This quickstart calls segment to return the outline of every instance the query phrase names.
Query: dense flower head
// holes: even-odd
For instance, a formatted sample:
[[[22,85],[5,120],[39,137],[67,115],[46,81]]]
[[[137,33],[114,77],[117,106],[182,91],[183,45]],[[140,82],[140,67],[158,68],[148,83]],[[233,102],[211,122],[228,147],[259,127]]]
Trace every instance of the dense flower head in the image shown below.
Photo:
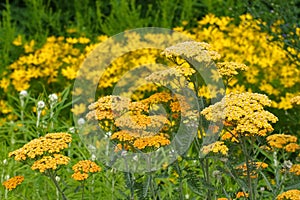
[[[253,136],[253,135],[264,136],[269,132],[274,130],[269,122],[275,123],[279,119],[274,115],[262,108],[271,104],[271,102],[266,95],[255,93],[251,93],[247,92],[245,93],[231,93],[225,96],[221,101],[214,104],[208,107],[201,111],[201,114],[205,116],[206,119],[211,121],[218,122],[223,121],[224,125],[231,128],[237,132],[241,134]]]
[[[118,96],[113,95],[109,95],[109,96],[100,97],[97,101],[89,105],[88,107],[90,111],[88,112],[86,116],[88,120],[92,120],[92,119],[96,120],[100,120],[107,119],[113,120],[114,118],[119,116],[130,109],[131,107],[131,109],[135,106],[136,109],[140,109],[142,110],[146,108],[140,104],[136,103],[133,104],[129,98]]]
[[[34,158],[42,155],[46,152],[51,153],[57,153],[64,149],[68,147],[68,143],[72,142],[72,138],[70,134],[62,132],[58,132],[60,133],[49,133],[39,138],[31,140],[30,142],[26,144],[22,147],[21,148],[9,153],[9,157],[14,156],[15,156],[14,160],[21,161],[25,160],[28,158]]]
[[[75,172],[72,174],[72,178],[79,181],[86,180],[88,177],[89,173],[93,173],[100,172],[101,170],[101,169],[95,162],[88,160],[82,160],[80,161],[74,165],[73,164],[72,170]]]
[[[225,145],[223,141],[218,141],[211,144],[207,145],[206,145],[201,148],[201,152],[204,154],[208,154],[210,152],[223,154],[221,155],[228,155],[229,148]]]
[[[298,176],[300,176],[300,164],[293,164],[289,171],[289,172],[293,173]]]
[[[195,60],[199,62],[205,61],[208,62],[212,60],[216,60],[220,58],[221,56],[217,52],[212,50],[210,45],[208,43],[202,42],[188,41],[184,41],[186,42],[179,43],[173,46],[167,48],[161,53],[164,55],[168,58],[174,59],[172,58],[175,57],[182,57],[185,59],[191,59]]]
[[[115,120],[115,125],[122,129],[122,130],[126,129],[127,130],[133,130],[137,132],[141,131],[156,132],[156,131],[161,129],[165,125],[170,124],[169,120],[164,116],[162,115],[158,115],[148,116],[140,113],[136,114],[129,113],[125,113],[120,117]]]
[[[57,169],[59,165],[67,165],[70,159],[70,158],[61,154],[53,154],[53,156],[44,156],[40,159],[34,162],[32,166],[31,167],[32,170],[38,170],[42,173],[46,171],[47,170],[55,170]]]
[[[147,147],[150,147],[159,148],[163,146],[169,145],[170,144],[170,140],[169,140],[167,135],[165,134],[157,134],[153,136],[140,137],[135,140],[134,139],[133,146],[136,148],[141,150]]]
[[[240,72],[238,71],[243,71],[248,69],[248,67],[244,64],[242,64],[234,62],[217,62],[216,65],[221,76],[227,77],[231,77],[238,74]]]
[[[170,140],[166,134],[149,132],[144,131],[142,132],[138,132],[123,130],[116,132],[112,134],[111,139],[114,140],[116,139],[121,142],[129,142],[125,145],[127,146],[131,146],[141,150],[147,147],[153,147],[158,148],[162,146],[165,146],[170,144]]]
[[[284,149],[289,152],[294,152],[299,149],[300,149],[300,146],[297,144],[296,143],[298,139],[296,136],[284,134],[272,134],[266,138],[268,145],[273,148],[281,149],[285,148]]]
[[[291,189],[293,190],[289,190],[280,194],[276,197],[276,200],[300,200],[300,190],[296,189]]]
[[[292,98],[291,97],[290,102],[294,105],[300,105],[300,96],[296,96]]]
[[[2,185],[7,189],[10,191],[14,189],[24,181],[24,176],[17,176],[13,177],[8,180],[3,182]]]

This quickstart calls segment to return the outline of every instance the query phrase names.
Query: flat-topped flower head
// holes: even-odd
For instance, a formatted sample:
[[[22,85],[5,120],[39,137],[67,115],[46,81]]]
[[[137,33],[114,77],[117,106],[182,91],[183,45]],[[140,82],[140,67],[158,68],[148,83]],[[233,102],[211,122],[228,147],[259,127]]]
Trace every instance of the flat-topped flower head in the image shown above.
[[[225,145],[223,141],[218,141],[211,144],[207,145],[206,145],[201,148],[201,152],[204,154],[207,154],[211,152],[215,153],[219,153],[223,155],[228,155],[228,151],[229,151],[228,147]]]
[[[207,62],[208,61],[220,59],[221,56],[215,51],[211,50],[211,48],[209,44],[204,42],[187,41],[185,42],[179,43],[173,46],[167,48],[161,53],[164,55],[168,58],[177,57],[181,57],[189,59],[192,59],[199,62],[205,61]]]
[[[165,125],[170,124],[169,120],[164,116],[162,115],[158,115],[148,116],[140,113],[134,114],[128,112],[124,114],[120,117],[115,120],[115,125],[123,130],[133,130],[137,132],[140,131],[156,132],[156,131],[161,129]]]
[[[298,96],[296,96],[290,99],[290,101],[293,105],[297,106],[295,105],[300,105],[300,95]]]
[[[39,160],[35,161],[31,167],[32,170],[38,170],[42,173],[46,171],[47,170],[55,170],[57,169],[59,165],[67,165],[70,159],[69,157],[59,154],[55,154],[52,156],[44,156]]]
[[[88,160],[81,160],[72,167],[72,170],[75,172],[72,174],[72,178],[75,180],[80,181],[85,180],[89,177],[89,173],[93,173],[100,172],[101,170],[101,169],[95,162]]]
[[[238,74],[240,72],[238,71],[243,71],[248,69],[248,67],[244,64],[242,64],[234,62],[218,62],[216,65],[221,76],[227,77],[231,77]]]
[[[293,164],[289,170],[290,173],[294,173],[295,175],[300,176],[300,164]]]
[[[233,130],[237,133],[246,135],[247,136],[266,136],[267,133],[273,131],[273,129],[270,123],[274,123],[279,120],[275,115],[265,110],[264,111],[264,106],[270,106],[271,102],[266,95],[255,93],[251,93],[248,92],[244,93],[231,93],[225,96],[221,101],[210,106],[201,111],[201,114],[205,116],[206,119],[215,122],[223,122],[225,126]]]
[[[161,133],[156,133],[143,131],[141,132],[135,132],[126,130],[122,130],[116,132],[112,134],[111,139],[113,140],[117,140],[122,143],[126,142],[128,142],[124,145],[130,147],[130,146],[141,150],[145,149],[147,147],[159,148],[163,146],[169,145],[171,143],[168,137],[168,135]],[[129,148],[127,149],[131,149],[133,148]]]
[[[6,189],[10,191],[14,189],[24,181],[24,176],[15,176],[4,182],[2,184]]]
[[[14,151],[9,153],[9,157],[15,156],[14,157],[14,159],[18,161],[22,161],[27,159],[28,158],[34,158],[38,156],[40,156],[47,152],[48,153],[57,153],[64,149],[68,147],[68,145],[72,140],[72,138],[70,134],[62,132],[58,132],[60,133],[49,133],[44,136],[40,137],[41,138],[34,139],[29,142],[22,147]]]
[[[289,190],[280,194],[276,197],[276,200],[300,200],[300,190],[296,189],[291,189],[293,190]]]
[[[272,134],[266,138],[269,146],[273,148],[281,149],[285,149],[288,152],[294,152],[300,149],[300,146],[296,143],[298,139],[296,136],[285,134]]]

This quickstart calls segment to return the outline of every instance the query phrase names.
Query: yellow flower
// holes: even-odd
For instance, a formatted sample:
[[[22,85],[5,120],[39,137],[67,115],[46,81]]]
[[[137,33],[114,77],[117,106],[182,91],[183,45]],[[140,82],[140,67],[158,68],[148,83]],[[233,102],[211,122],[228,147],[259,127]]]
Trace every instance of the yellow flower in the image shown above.
[[[220,153],[223,155],[227,155],[228,154],[228,150],[229,150],[227,146],[221,141],[217,141],[217,142],[204,146],[201,148],[201,152],[204,154],[208,154],[209,152]]]
[[[236,198],[247,197],[249,196],[249,194],[244,192],[239,192],[236,194]]]
[[[24,46],[25,53],[30,53],[34,51],[34,49],[35,41],[33,40],[31,40],[29,44],[27,42]]]
[[[247,136],[265,136],[269,132],[274,131],[270,123],[270,122],[275,123],[278,119],[275,115],[263,109],[264,106],[270,106],[271,102],[266,95],[255,93],[251,93],[248,92],[244,93],[231,93],[225,96],[221,101],[210,106],[201,111],[201,113],[208,120],[216,122],[223,122],[225,126],[227,126],[233,130],[233,132]]]
[[[291,143],[287,144],[284,148],[287,152],[295,152],[300,149],[300,146],[296,143]]]
[[[6,92],[10,83],[9,79],[5,78],[2,78],[0,81],[0,89],[1,87],[4,91],[5,92]]]
[[[176,62],[176,57],[182,57],[186,59],[191,59],[200,62],[204,61],[208,61],[220,59],[221,56],[215,51],[213,51],[208,43],[191,41],[187,41],[185,42],[179,43],[173,46],[166,48],[161,54],[165,56],[176,63],[176,64],[180,64],[181,63]]]
[[[72,167],[72,170],[75,172],[72,174],[72,178],[75,180],[79,181],[86,180],[88,178],[88,174],[91,173],[101,172],[101,168],[94,162],[89,160],[81,160]]]
[[[239,71],[243,71],[248,69],[248,67],[244,64],[242,64],[234,62],[218,62],[216,65],[220,74],[225,77],[231,77],[238,74]]]
[[[289,172],[293,173],[298,176],[300,176],[300,164],[293,164],[289,171]]]
[[[60,165],[67,165],[70,159],[69,157],[59,154],[55,154],[52,156],[44,156],[39,160],[35,161],[31,167],[32,170],[38,170],[42,173],[49,169],[56,170],[59,164]]]
[[[274,148],[283,149],[281,148],[286,148],[287,145],[291,143],[296,143],[297,141],[297,137],[295,136],[283,134],[272,134],[266,138],[267,141],[269,146]],[[296,146],[292,144],[291,146],[288,146],[286,150],[297,150],[299,147],[300,146],[296,144]]]
[[[280,194],[276,197],[276,200],[300,200],[300,190],[294,189],[290,190],[289,190]]]
[[[17,161],[21,161],[25,160],[29,157],[30,158],[34,158],[38,156],[42,155],[46,152],[51,153],[57,153],[64,149],[68,147],[68,142],[69,144],[72,140],[71,136],[70,134],[61,132],[62,133],[49,133],[44,136],[40,137],[41,138],[34,139],[29,142],[22,147],[14,151],[9,153],[9,157],[15,156],[13,157]]]
[[[291,97],[290,102],[294,105],[300,105],[300,96],[296,96],[292,98]]]
[[[10,191],[14,189],[24,181],[24,176],[16,176],[12,178],[11,178],[8,180],[2,183],[3,186]]]
[[[72,80],[76,78],[77,74],[77,67],[75,66],[69,66],[64,69],[62,69],[62,75],[66,77],[68,79]]]
[[[23,36],[19,35],[17,37],[13,42],[14,45],[17,46],[21,46],[22,44],[22,37]]]
[[[246,163],[243,164],[236,167],[236,169],[241,170],[243,176],[247,176],[247,170],[250,170],[250,178],[256,178],[258,177],[257,170],[260,169],[264,169],[268,167],[268,164],[263,162],[249,162],[248,165],[249,165],[249,169],[247,169],[247,167]]]
[[[71,109],[71,113],[72,111],[75,115],[79,115],[85,112],[86,110],[85,104],[81,103],[79,104],[75,104],[73,108]]]

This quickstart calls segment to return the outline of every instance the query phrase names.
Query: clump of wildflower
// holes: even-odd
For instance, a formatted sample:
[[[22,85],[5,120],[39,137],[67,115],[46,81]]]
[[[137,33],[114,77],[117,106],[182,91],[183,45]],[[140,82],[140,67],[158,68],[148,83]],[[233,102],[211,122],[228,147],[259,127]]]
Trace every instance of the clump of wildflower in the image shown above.
[[[81,181],[85,180],[89,177],[89,173],[93,173],[100,172],[101,170],[101,169],[95,162],[88,160],[81,160],[72,167],[72,168],[74,172],[72,175],[72,177],[74,180]]]
[[[276,197],[276,200],[300,200],[300,190],[294,189],[290,190],[289,190],[280,194]]]
[[[14,189],[24,181],[24,176],[16,176],[14,177],[13,177],[6,181],[2,183],[3,186],[10,191]]]
[[[228,150],[229,150],[227,146],[225,145],[223,141],[218,141],[216,142],[202,147],[201,152],[202,150],[203,154],[208,154],[210,152],[217,153],[221,153],[222,155],[226,155],[228,154]]]
[[[280,149],[284,149],[288,152],[295,152],[295,151],[300,149],[300,146],[296,143],[297,141],[297,137],[295,136],[283,134],[272,134],[266,138],[267,142],[270,147]]]
[[[39,160],[35,161],[31,167],[32,170],[38,170],[42,173],[49,169],[56,170],[59,164],[60,165],[67,165],[70,159],[69,157],[59,154],[55,154],[52,156],[44,156]]]
[[[271,102],[266,95],[255,93],[245,92],[247,93],[231,93],[225,96],[221,101],[210,106],[201,111],[201,114],[205,116],[206,119],[211,121],[218,122],[223,121],[225,126],[234,130],[239,134],[242,134],[246,136],[265,136],[269,132],[274,131],[270,123],[270,122],[274,123],[279,120],[275,115],[265,110],[264,111],[264,106],[270,106]]]
[[[293,164],[289,171],[289,172],[293,173],[298,176],[300,176],[300,164]]]
[[[26,144],[22,147],[14,151],[9,153],[9,157],[15,156],[13,158],[17,161],[23,161],[27,159],[28,158],[34,158],[42,155],[46,152],[51,153],[57,153],[66,148],[68,148],[68,143],[72,142],[72,138],[70,134],[62,132],[58,132],[60,133],[49,133],[44,136],[41,137],[30,141],[30,142]]]
[[[221,76],[227,77],[229,78],[233,76],[238,74],[240,72],[238,71],[243,71],[248,69],[248,67],[244,64],[242,64],[234,62],[217,62],[216,65]]]

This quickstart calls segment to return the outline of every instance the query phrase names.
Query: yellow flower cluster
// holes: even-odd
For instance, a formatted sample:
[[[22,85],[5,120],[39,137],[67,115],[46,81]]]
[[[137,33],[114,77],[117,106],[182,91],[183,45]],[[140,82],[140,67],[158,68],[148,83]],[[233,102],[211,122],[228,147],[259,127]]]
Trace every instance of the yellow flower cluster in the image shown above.
[[[32,170],[38,170],[42,173],[49,169],[56,170],[59,164],[60,165],[67,165],[70,159],[69,157],[59,154],[55,154],[52,156],[44,156],[39,160],[35,161],[31,167]]]
[[[135,140],[134,139],[133,146],[136,148],[141,150],[147,147],[150,147],[159,148],[163,146],[169,145],[170,143],[170,141],[166,135],[167,134],[159,134],[152,136],[140,137]]]
[[[179,64],[181,63],[177,61],[178,57],[183,59],[186,60],[190,60],[190,59],[194,60],[198,62],[210,62],[211,60],[215,60],[220,59],[221,55],[217,52],[212,50],[210,45],[209,44],[204,42],[187,41],[185,42],[179,43],[173,46],[167,48],[161,53],[175,63]]]
[[[167,135],[161,133],[159,134],[151,132],[144,132],[146,131],[140,132],[133,132],[125,130],[114,132],[111,137],[112,140],[116,140],[116,139],[121,142],[129,142],[124,144],[128,147],[134,147],[141,150],[145,148],[146,147],[153,147],[158,148],[162,146],[168,145],[170,144],[170,140],[169,140]],[[131,148],[126,148],[129,149],[133,149]]]
[[[278,119],[275,115],[265,110],[264,111],[264,106],[269,106],[271,102],[266,95],[259,94],[246,92],[247,93],[231,93],[225,96],[221,101],[214,104],[208,107],[201,111],[201,113],[208,120],[216,122],[223,122],[225,126],[235,131],[239,134],[243,134],[247,136],[265,136],[269,132],[274,130],[269,122],[275,123]]]
[[[74,172],[72,175],[73,180],[82,181],[87,179],[89,175],[89,173],[93,173],[100,172],[101,170],[101,169],[95,162],[88,160],[81,160],[72,167],[72,168]]]
[[[201,152],[206,155],[207,154],[210,152],[217,153],[221,153],[222,155],[226,155],[228,154],[228,150],[229,150],[227,146],[222,141],[219,141],[215,142],[211,144],[204,146],[201,148]]]
[[[244,64],[237,63],[233,62],[217,62],[216,65],[221,76],[230,78],[231,77],[238,74],[239,71],[243,71],[248,69],[248,67]]]
[[[293,164],[289,171],[289,172],[293,173],[298,176],[300,176],[300,164]]]
[[[147,147],[158,148],[170,144],[170,136],[167,134],[172,127],[175,126],[179,116],[175,116],[174,114],[180,114],[188,119],[194,118],[196,114],[191,111],[190,107],[185,100],[183,96],[177,95],[172,96],[169,92],[158,92],[147,98],[134,102],[128,98],[119,96],[113,96],[113,95],[101,97],[95,102],[89,105],[88,107],[90,111],[85,117],[89,120],[97,120],[100,127],[106,130],[104,126],[109,126],[111,132],[113,129],[113,133],[110,138],[118,142],[116,150],[124,148],[128,150],[134,150],[134,148],[142,150]],[[172,111],[172,115],[167,115],[165,116],[160,114],[150,115],[151,110],[156,110],[156,104],[162,104],[168,107]],[[168,117],[172,116],[174,121],[171,122]],[[110,120],[110,123],[102,123],[106,120]]]
[[[2,183],[3,186],[10,191],[14,189],[24,181],[24,176],[16,176],[12,178],[11,178],[8,180]]]
[[[280,194],[276,197],[276,200],[300,200],[300,190],[294,189],[290,190],[289,190]]]
[[[34,158],[42,155],[46,152],[51,153],[57,153],[64,149],[68,147],[68,143],[72,142],[72,138],[70,134],[62,132],[58,133],[49,133],[44,136],[41,137],[33,140],[26,144],[22,147],[21,148],[9,153],[9,157],[15,156],[14,160],[18,161],[22,161],[27,159],[28,158]]]
[[[245,198],[249,197],[249,194],[244,192],[238,192],[236,195],[237,200],[238,198],[247,197]]]
[[[268,167],[268,164],[263,162],[249,162],[249,169],[247,169],[247,167],[246,163],[243,164],[236,167],[236,169],[241,170],[242,170],[242,174],[243,176],[247,176],[247,170],[250,170],[250,178],[256,178],[258,177],[257,170],[258,169],[264,169]]]
[[[25,55],[22,56],[8,67],[11,72],[10,72],[6,78],[2,78],[1,81],[7,80],[9,84],[1,85],[5,92],[8,89],[8,85],[12,84],[17,91],[26,90],[32,85],[31,82],[36,79],[42,79],[46,80],[46,83],[49,84],[59,81],[58,78],[61,76],[68,80],[72,80],[76,78],[77,72],[81,63],[85,59],[86,55],[91,49],[85,49],[80,46],[85,46],[90,43],[90,39],[81,37],[82,38],[74,38],[56,37],[52,36],[47,39],[45,44],[38,50],[34,51],[34,40],[31,44],[31,48],[26,50],[26,44],[24,45],[25,51]]]
[[[170,124],[169,120],[164,116],[160,115],[158,115],[148,116],[141,113],[134,114],[130,113],[125,113],[120,117],[115,120],[115,125],[123,130],[125,129],[127,130],[131,130],[137,132],[145,131],[148,132],[155,132],[155,130],[160,130],[165,125]]]
[[[291,104],[296,105],[300,105],[300,96],[296,96],[290,99]]]
[[[229,61],[234,61],[238,63],[244,63],[249,66],[248,70],[241,75],[242,77],[232,79],[228,87],[229,91],[239,90],[241,92],[249,91],[258,88],[260,89],[254,92],[265,93],[271,96],[273,102],[272,107],[283,109],[287,109],[291,108],[290,100],[291,91],[299,91],[300,76],[299,75],[300,71],[298,67],[300,63],[290,61],[286,51],[282,48],[283,44],[279,42],[269,42],[273,37],[262,31],[259,25],[261,21],[255,19],[249,14],[241,15],[239,24],[234,23],[234,18],[226,17],[217,17],[212,14],[208,14],[203,19],[198,22],[198,26],[192,29],[194,39],[201,42],[204,41],[210,44],[214,51],[220,52],[222,55],[222,60]],[[188,31],[182,30],[182,34]],[[280,23],[273,27],[280,26]],[[178,27],[176,31],[180,31]]]
[[[288,152],[294,152],[300,149],[300,146],[296,143],[298,138],[295,136],[283,134],[272,134],[266,138],[267,141],[269,146],[273,148],[281,149],[285,149]]]

